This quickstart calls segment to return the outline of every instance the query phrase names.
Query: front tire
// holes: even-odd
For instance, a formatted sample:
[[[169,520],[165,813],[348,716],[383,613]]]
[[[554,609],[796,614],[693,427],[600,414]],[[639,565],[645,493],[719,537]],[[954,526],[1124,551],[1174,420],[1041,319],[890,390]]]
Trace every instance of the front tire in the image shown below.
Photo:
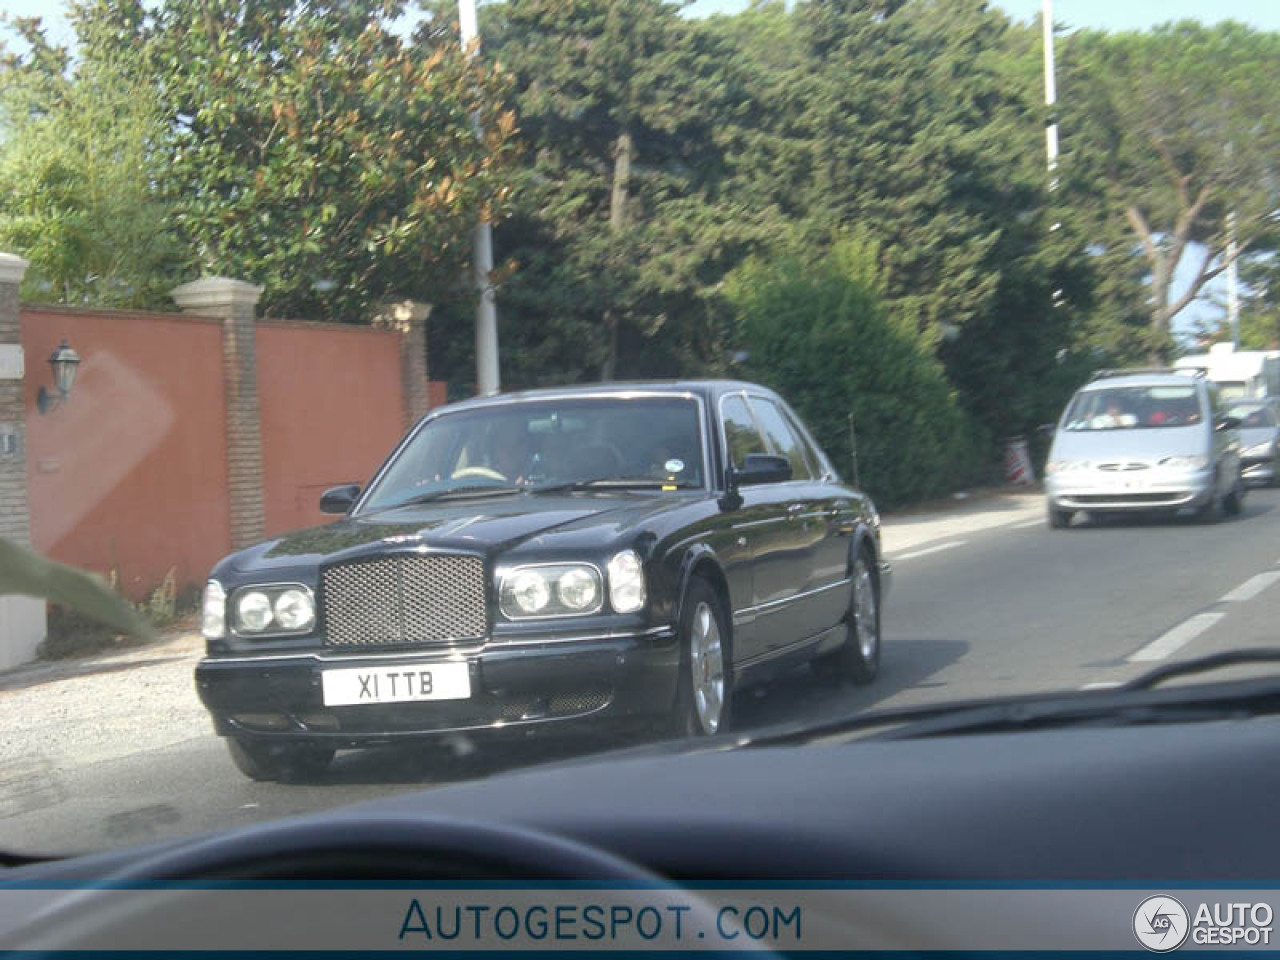
[[[723,601],[706,580],[696,577],[690,583],[682,606],[680,626],[681,653],[673,728],[677,736],[709,736],[729,730],[732,716],[732,681],[730,640],[725,617]]]
[[[1242,477],[1237,475],[1236,483],[1232,491],[1224,498],[1223,505],[1224,512],[1229,516],[1238,516],[1242,511],[1246,490]]]
[[[1196,510],[1195,518],[1199,522],[1205,524],[1214,524],[1220,519],[1224,500],[1218,496],[1216,482],[1208,500]]]
[[[1047,511],[1047,521],[1050,529],[1065,529],[1069,527],[1074,515],[1074,511],[1058,509],[1049,504]]]
[[[332,749],[308,744],[272,744],[254,740],[228,738],[227,744],[232,761],[244,775],[256,781],[305,782],[317,778],[326,772],[336,752]]]

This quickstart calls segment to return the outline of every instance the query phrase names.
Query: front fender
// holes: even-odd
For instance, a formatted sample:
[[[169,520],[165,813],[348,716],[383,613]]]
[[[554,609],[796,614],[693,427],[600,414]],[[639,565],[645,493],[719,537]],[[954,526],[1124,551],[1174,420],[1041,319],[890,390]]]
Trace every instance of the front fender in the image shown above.
[[[879,584],[881,603],[888,595],[892,586],[893,570],[891,565],[884,557],[881,550],[881,542],[875,530],[868,523],[860,522],[855,529],[849,556],[849,570],[851,574],[854,559],[859,551],[867,547],[874,561]]]

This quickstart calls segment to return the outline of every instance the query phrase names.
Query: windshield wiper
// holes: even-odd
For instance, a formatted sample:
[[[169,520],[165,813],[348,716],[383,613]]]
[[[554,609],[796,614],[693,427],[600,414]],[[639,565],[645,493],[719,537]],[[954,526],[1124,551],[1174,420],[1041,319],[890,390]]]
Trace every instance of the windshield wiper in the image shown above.
[[[1115,725],[1187,721],[1280,713],[1280,677],[1270,676],[1157,689],[1159,683],[1171,677],[1193,675],[1225,667],[1254,663],[1280,663],[1280,647],[1225,652],[1159,667],[1117,687],[1083,691],[1067,691],[884,709],[803,724],[781,726],[738,736],[738,746],[767,746],[811,741],[885,728],[884,732],[864,738],[872,740],[916,739],[935,736],[1085,725]]]
[[[1127,682],[1117,689],[1128,691],[1152,690],[1168,678],[1200,674],[1225,667],[1255,663],[1280,663],[1280,648],[1264,647],[1249,649],[1230,650],[1164,665],[1153,669]]]
[[[679,488],[688,488],[691,484],[648,478],[600,477],[596,478],[553,483],[529,487],[528,492],[538,494],[593,489],[658,489],[674,487]]]
[[[395,503],[375,508],[379,510],[386,510],[430,502],[455,496],[481,496],[516,493],[525,488],[514,484],[471,484],[423,493]]]

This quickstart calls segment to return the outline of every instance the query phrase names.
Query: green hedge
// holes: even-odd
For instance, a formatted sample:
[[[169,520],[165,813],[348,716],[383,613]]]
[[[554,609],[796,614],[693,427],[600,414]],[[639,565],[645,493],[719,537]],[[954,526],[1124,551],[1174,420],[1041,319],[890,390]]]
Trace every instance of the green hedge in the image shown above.
[[[895,317],[886,309],[880,291],[875,244],[842,240],[816,265],[793,259],[749,261],[731,277],[725,289],[737,317],[739,339],[747,353],[743,374],[776,389],[801,415],[840,472],[851,480],[848,414],[855,419],[861,485],[883,506],[892,506],[954,490],[976,481],[991,449],[957,404],[955,394],[929,344],[923,341],[910,318]]]

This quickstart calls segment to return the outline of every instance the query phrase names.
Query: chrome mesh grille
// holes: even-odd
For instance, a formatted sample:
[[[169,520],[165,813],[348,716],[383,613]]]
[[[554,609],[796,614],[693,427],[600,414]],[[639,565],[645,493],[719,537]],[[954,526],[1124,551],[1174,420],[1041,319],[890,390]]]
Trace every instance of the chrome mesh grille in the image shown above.
[[[487,629],[486,596],[483,563],[479,558],[455,555],[422,555],[414,554],[334,566],[323,571],[323,605],[327,644],[345,646],[392,644],[435,644],[484,638]]]

